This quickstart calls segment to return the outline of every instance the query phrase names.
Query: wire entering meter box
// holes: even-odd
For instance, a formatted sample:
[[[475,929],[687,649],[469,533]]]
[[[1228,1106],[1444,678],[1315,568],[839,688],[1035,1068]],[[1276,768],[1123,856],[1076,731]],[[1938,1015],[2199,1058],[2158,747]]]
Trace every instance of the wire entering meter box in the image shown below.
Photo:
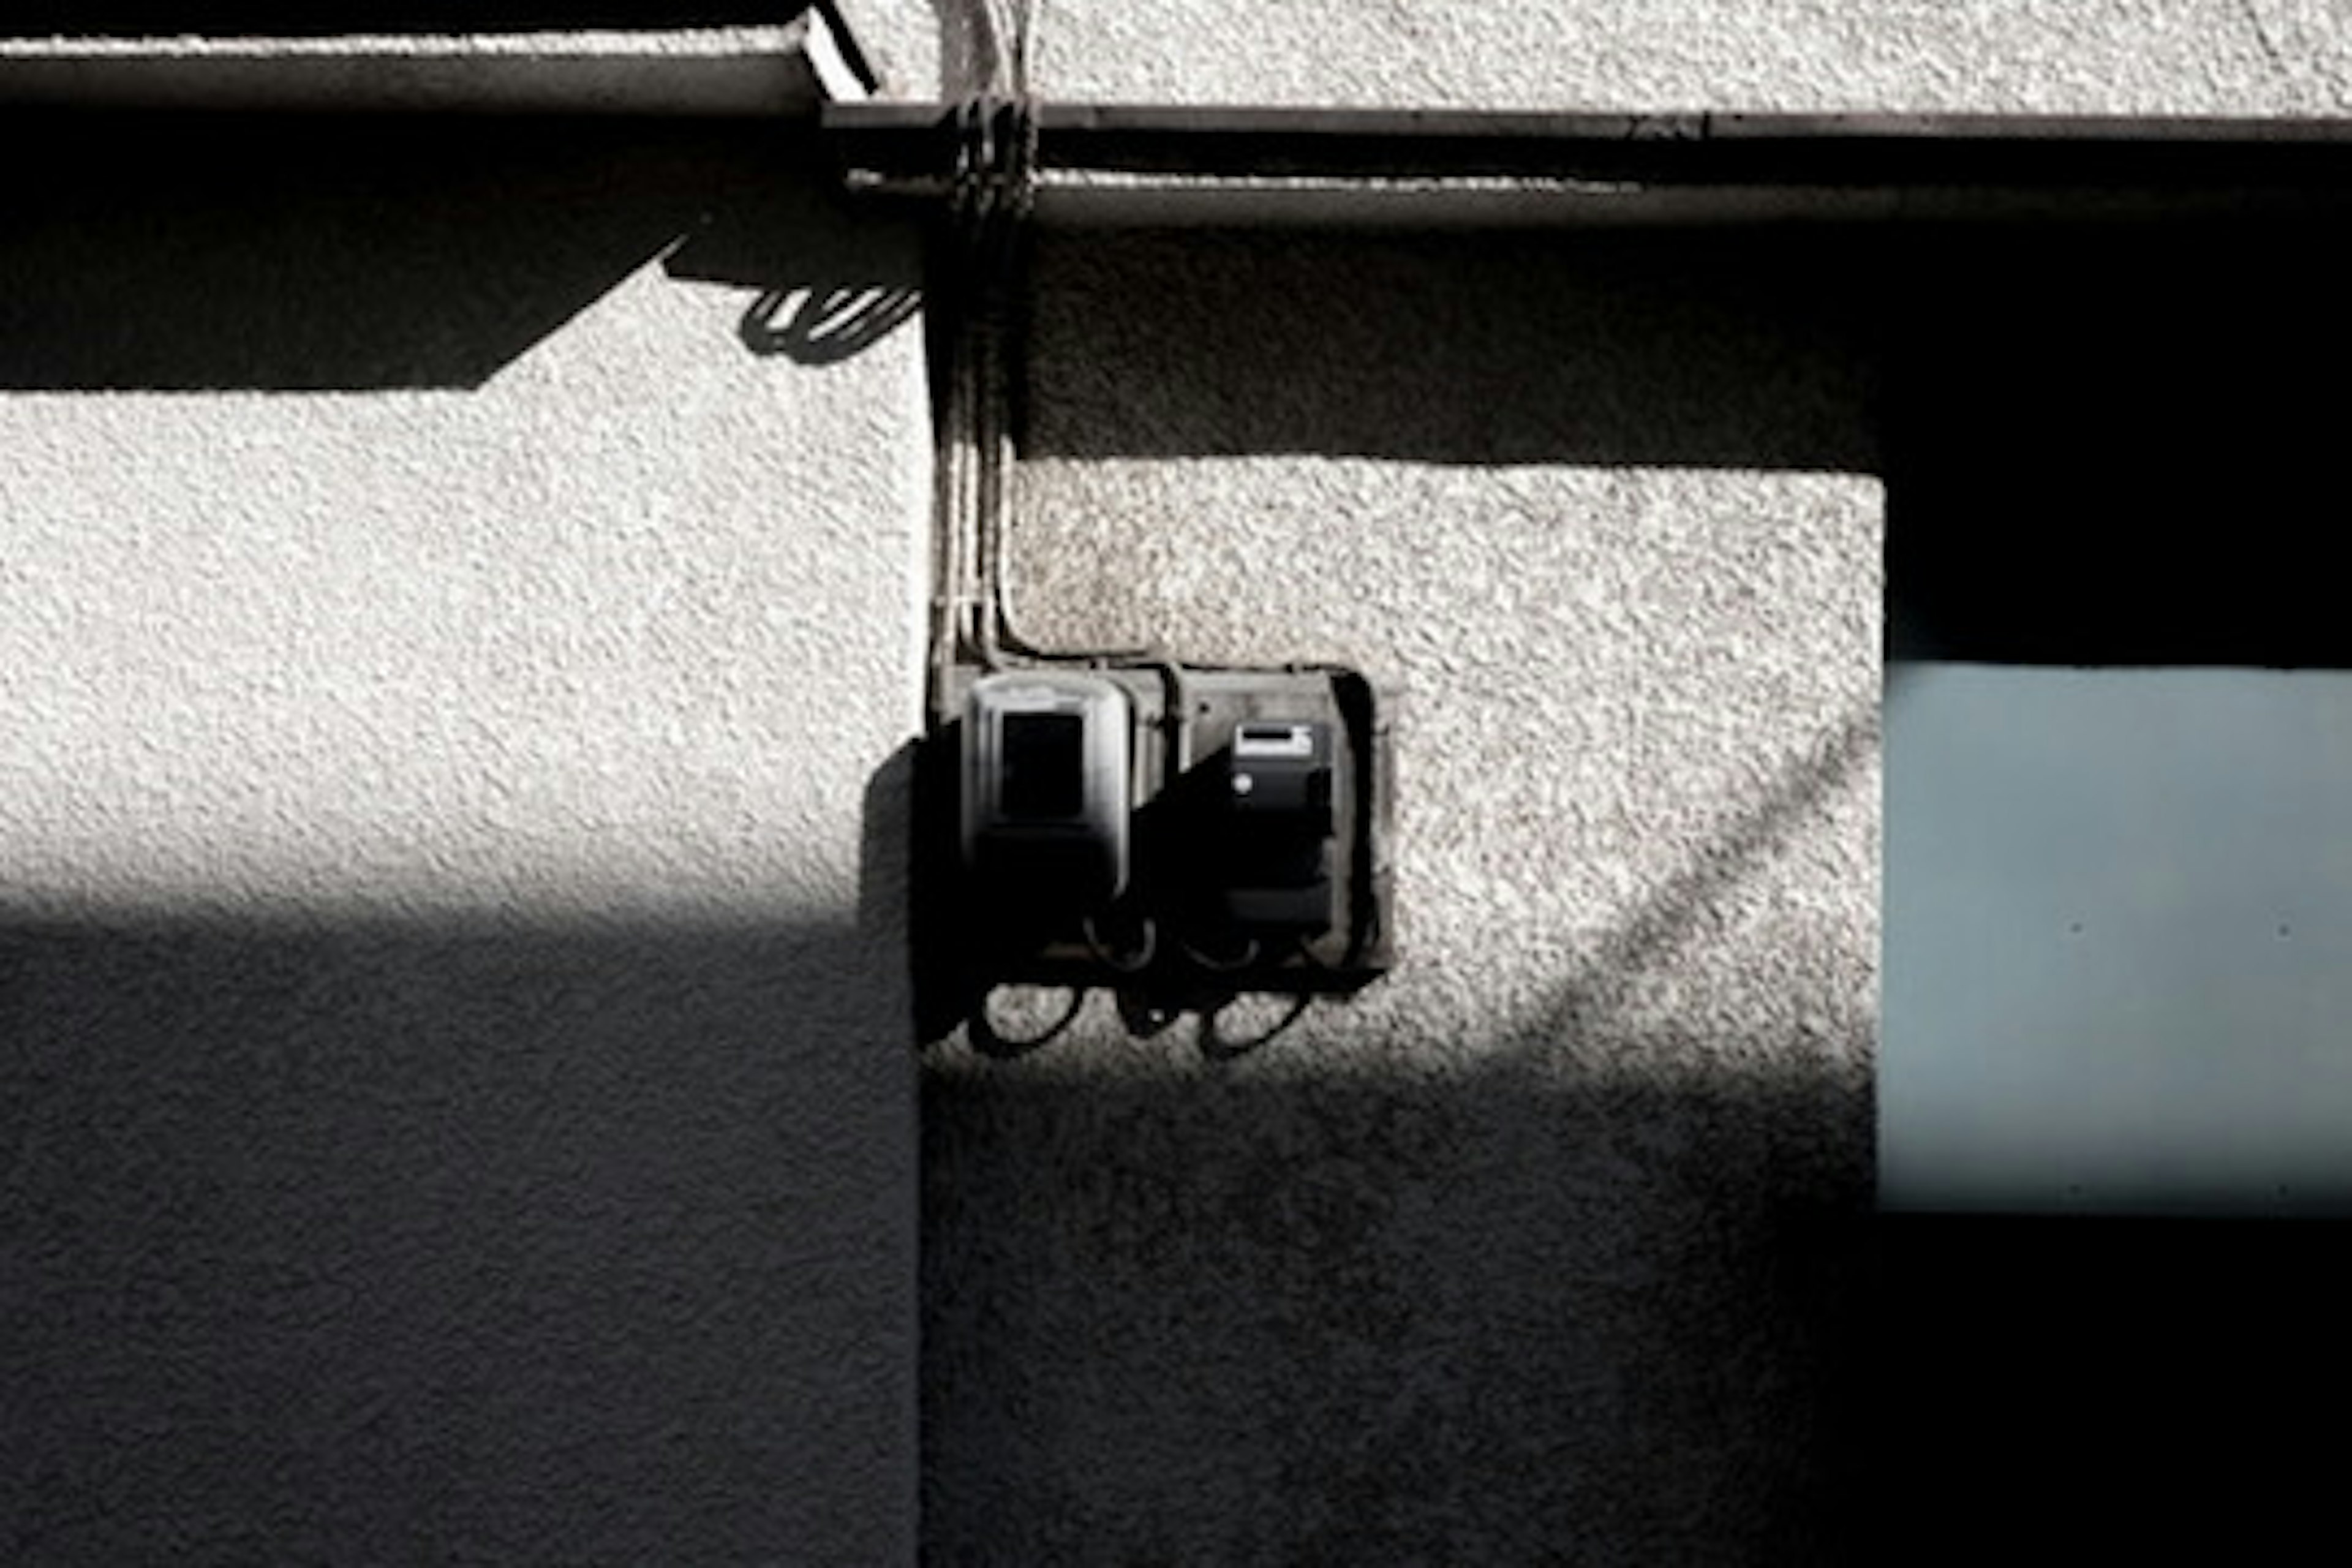
[[[1346,668],[1218,669],[1158,664],[952,670],[919,769],[915,929],[918,986],[927,1037],[947,1031],[997,984],[1106,985],[1160,1008],[1211,1007],[1241,993],[1342,994],[1360,988],[1391,966],[1391,764],[1387,721],[1369,680]]]

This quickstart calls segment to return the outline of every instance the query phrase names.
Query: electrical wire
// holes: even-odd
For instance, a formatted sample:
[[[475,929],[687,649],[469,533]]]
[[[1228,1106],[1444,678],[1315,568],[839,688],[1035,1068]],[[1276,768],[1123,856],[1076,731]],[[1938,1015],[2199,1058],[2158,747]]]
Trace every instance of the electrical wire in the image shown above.
[[[1125,974],[1139,973],[1150,968],[1158,954],[1158,924],[1149,915],[1137,918],[1139,938],[1132,948],[1125,951],[1115,950],[1103,941],[1096,917],[1089,913],[1081,920],[1081,932],[1085,944],[1096,960],[1110,969]]]
[[[989,0],[982,15],[986,35],[980,89],[957,107],[950,214],[957,277],[944,424],[942,582],[935,623],[937,681],[943,690],[950,667],[965,657],[992,671],[1013,663],[1109,665],[1150,658],[1150,649],[1061,649],[1046,646],[1019,631],[1011,606],[1009,557],[1018,441],[1013,412],[1021,381],[1022,287],[1038,177],[1038,120],[1032,81],[1043,7],[1034,0]]]
[[[1036,0],[986,0],[986,80],[957,108],[947,238],[957,273],[940,303],[950,311],[939,500],[943,519],[936,555],[934,691],[943,702],[957,665],[970,662],[993,672],[1013,665],[1157,665],[1168,689],[1171,777],[1185,766],[1178,738],[1186,732],[1182,667],[1156,648],[1051,648],[1022,633],[1013,606],[1010,539],[1019,455],[1018,405],[1025,382],[1025,281],[1039,175],[1039,119],[1033,83],[1041,7]],[[968,1031],[975,1047],[992,1056],[1018,1056],[1052,1039],[1077,1016],[1087,993],[1073,987],[1070,1005],[1055,1025],[1030,1040],[1008,1040],[986,1019],[985,1000],[972,1010]],[[1096,960],[1118,973],[1138,974],[1158,963],[1164,939],[1156,923],[1146,917],[1135,948],[1113,952],[1090,918],[1082,933]],[[1229,975],[1257,966],[1265,956],[1259,941],[1248,937],[1230,954],[1205,953],[1178,934],[1176,947],[1202,972]],[[1307,1005],[1304,994],[1291,1015],[1252,1041],[1225,1042],[1204,1016],[1202,1048],[1234,1056],[1287,1029]],[[1254,668],[1267,673],[1343,673],[1344,665],[1295,663]],[[1368,861],[1370,818],[1359,806],[1357,865]],[[1356,962],[1368,933],[1359,921],[1343,963]],[[1302,942],[1298,957],[1310,966],[1323,967]]]
[[[1263,952],[1260,942],[1255,937],[1244,937],[1237,957],[1226,958],[1205,953],[1190,942],[1179,937],[1178,945],[1187,958],[1203,971],[1215,973],[1233,973],[1247,969],[1258,961]]]

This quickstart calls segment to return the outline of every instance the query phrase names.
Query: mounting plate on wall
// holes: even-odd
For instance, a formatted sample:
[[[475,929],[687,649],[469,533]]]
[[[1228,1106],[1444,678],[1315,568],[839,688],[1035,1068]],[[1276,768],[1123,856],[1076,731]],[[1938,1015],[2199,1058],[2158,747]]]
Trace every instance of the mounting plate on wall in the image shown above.
[[[913,939],[919,1036],[929,1041],[975,1017],[991,990],[1007,984],[1114,989],[1130,1020],[1213,1011],[1243,994],[1344,994],[1361,988],[1391,967],[1391,767],[1386,718],[1367,679],[1344,668],[1219,669],[1157,664],[954,668],[918,763]]]

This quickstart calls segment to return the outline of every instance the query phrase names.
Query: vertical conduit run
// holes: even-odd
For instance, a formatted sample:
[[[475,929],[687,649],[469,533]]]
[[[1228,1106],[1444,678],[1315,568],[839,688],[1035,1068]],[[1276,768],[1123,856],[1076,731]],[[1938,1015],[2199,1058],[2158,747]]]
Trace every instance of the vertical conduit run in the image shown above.
[[[1149,650],[1063,650],[1045,647],[1022,635],[1011,610],[1007,577],[1026,294],[1025,267],[1038,184],[1040,116],[1029,84],[1036,21],[1034,0],[1022,0],[1006,21],[993,4],[982,6],[972,54],[983,88],[949,110],[952,146],[945,229],[936,249],[931,293],[945,316],[944,397],[940,415],[931,704],[936,718],[949,717],[954,667],[973,664],[991,670],[1019,663],[1104,663],[1155,658]]]
[[[945,317],[940,423],[931,700],[940,718],[951,700],[950,672],[958,664],[1003,665],[1004,641],[996,587],[1011,499],[1020,282],[1034,178],[1034,117],[1028,101],[1028,53],[1032,15],[1025,6],[1007,19],[995,5],[983,3],[973,16],[971,68],[980,79],[979,91],[952,108],[953,150],[944,224],[934,252],[932,293]]]
[[[1017,392],[1022,276],[1033,187],[1034,119],[1022,99],[980,95],[957,106],[955,158],[933,291],[946,315],[945,387],[940,434],[939,541],[933,658],[934,705],[945,701],[948,669],[960,662],[1000,668],[1019,647],[1003,623],[1002,580],[1015,441],[1013,409]]]

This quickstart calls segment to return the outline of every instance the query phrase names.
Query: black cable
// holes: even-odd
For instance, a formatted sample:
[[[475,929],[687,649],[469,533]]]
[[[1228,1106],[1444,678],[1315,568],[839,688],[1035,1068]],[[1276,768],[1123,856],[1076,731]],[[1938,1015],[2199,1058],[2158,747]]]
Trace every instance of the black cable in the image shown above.
[[[1214,957],[1202,952],[1191,942],[1180,937],[1177,942],[1182,952],[1195,964],[1202,970],[1216,973],[1233,973],[1247,969],[1257,962],[1263,952],[1260,942],[1254,937],[1244,938],[1239,958],[1229,960]]]
[[[1129,974],[1139,973],[1149,968],[1157,956],[1157,923],[1149,916],[1137,917],[1140,936],[1135,949],[1126,954],[1116,952],[1101,940],[1095,916],[1088,914],[1081,920],[1081,933],[1086,945],[1097,962],[1117,972]]]

